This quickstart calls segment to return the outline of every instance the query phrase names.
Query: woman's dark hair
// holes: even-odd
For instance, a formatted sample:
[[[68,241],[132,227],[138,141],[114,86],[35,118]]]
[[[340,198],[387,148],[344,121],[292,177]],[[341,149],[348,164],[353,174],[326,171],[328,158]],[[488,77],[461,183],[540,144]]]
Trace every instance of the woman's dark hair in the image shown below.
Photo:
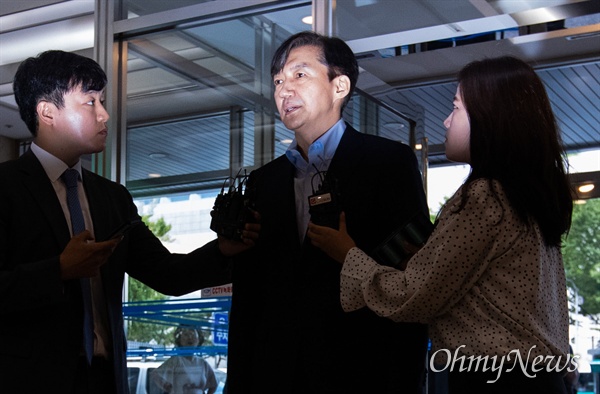
[[[283,69],[290,53],[293,49],[305,46],[313,46],[319,48],[321,53],[319,61],[328,68],[328,72],[329,82],[338,76],[345,75],[350,79],[351,84],[349,94],[345,97],[341,111],[349,101],[356,86],[359,73],[358,64],[354,54],[348,45],[342,40],[336,37],[329,37],[310,31],[305,31],[296,34],[290,37],[283,43],[279,47],[276,51],[271,64],[271,76],[272,78]]]
[[[192,331],[196,331],[198,335],[199,342],[197,346],[201,346],[204,342],[205,339],[202,331],[193,326],[183,325],[179,325],[181,326],[178,326],[174,333],[174,342],[177,348],[182,346],[181,341],[181,336],[183,332],[188,330]]]
[[[36,107],[38,103],[43,100],[51,102],[59,108],[63,107],[65,94],[80,86],[83,92],[94,91],[102,91],[107,83],[106,75],[99,65],[93,60],[73,53],[55,50],[51,50],[42,53],[36,57],[30,57],[21,63],[14,77],[13,88],[20,115],[33,136],[37,136],[38,122]]]
[[[559,246],[561,242],[561,236],[570,230],[572,207],[572,195],[566,171],[565,157],[557,124],[543,82],[528,64],[517,58],[506,56],[472,62],[459,71],[458,80],[462,99],[470,119],[470,153],[472,170],[466,181],[467,186],[476,179],[485,178],[499,181],[503,188],[511,205],[524,223],[529,224],[531,219],[538,223],[546,244]]]

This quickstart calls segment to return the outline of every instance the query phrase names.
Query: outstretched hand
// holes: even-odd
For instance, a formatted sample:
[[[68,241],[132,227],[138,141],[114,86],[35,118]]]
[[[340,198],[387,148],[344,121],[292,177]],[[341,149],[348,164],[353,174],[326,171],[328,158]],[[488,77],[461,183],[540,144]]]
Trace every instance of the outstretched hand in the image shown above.
[[[245,223],[244,229],[241,234],[241,241],[232,240],[222,236],[218,236],[218,243],[219,249],[223,255],[230,257],[236,255],[253,247],[258,240],[261,227],[260,220],[260,215],[257,211],[252,211],[254,222],[249,222]]]
[[[330,227],[320,226],[310,222],[308,226],[308,232],[307,234],[313,245],[319,248],[336,261],[343,263],[348,251],[357,245],[349,235],[346,228],[345,214],[343,211],[340,215],[339,231],[331,228]]]

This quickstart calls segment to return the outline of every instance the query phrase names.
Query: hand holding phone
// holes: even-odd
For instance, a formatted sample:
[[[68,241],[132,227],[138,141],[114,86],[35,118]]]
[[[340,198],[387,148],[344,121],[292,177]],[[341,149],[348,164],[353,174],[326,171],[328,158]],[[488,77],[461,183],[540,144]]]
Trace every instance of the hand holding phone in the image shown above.
[[[140,223],[140,222],[141,221],[137,220],[136,221],[124,223],[117,228],[108,236],[106,240],[109,240],[123,237],[131,228]]]

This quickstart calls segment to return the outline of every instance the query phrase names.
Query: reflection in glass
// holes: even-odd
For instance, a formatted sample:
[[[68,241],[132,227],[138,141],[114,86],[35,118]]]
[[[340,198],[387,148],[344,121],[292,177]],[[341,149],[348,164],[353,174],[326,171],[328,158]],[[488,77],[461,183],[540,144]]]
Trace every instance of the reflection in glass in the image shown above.
[[[225,170],[229,168],[229,143],[230,139],[229,120],[229,113],[220,115],[140,127],[129,129],[127,135],[127,156],[136,158],[127,162],[127,181],[159,177],[198,173],[217,170]]]
[[[166,248],[173,253],[188,253],[216,238],[216,234],[210,229],[210,215],[216,195],[220,192],[220,189],[211,189],[189,193],[170,194],[144,198],[138,198],[134,200],[140,215],[147,217],[147,221],[151,223],[157,223],[161,218],[165,226],[170,226],[170,230],[161,238]]]

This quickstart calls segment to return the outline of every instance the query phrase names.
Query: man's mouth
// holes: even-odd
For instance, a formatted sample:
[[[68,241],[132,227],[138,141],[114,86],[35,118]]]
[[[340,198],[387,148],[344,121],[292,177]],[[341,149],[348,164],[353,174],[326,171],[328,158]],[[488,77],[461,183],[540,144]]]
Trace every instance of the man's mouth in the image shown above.
[[[286,101],[288,102],[284,102],[283,107],[283,112],[286,114],[293,112],[299,108],[300,108],[300,105]]]

